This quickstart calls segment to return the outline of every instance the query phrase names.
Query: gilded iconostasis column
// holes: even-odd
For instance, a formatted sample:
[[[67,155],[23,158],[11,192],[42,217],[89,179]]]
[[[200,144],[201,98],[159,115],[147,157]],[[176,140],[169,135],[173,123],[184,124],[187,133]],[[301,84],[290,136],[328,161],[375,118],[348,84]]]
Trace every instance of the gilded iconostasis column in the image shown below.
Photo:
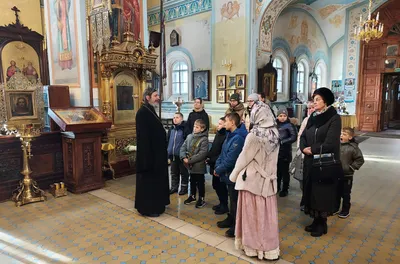
[[[110,84],[111,72],[107,70],[105,70],[101,72],[102,79],[101,88],[101,92],[103,100],[102,103],[102,111],[105,116],[109,119],[112,120],[112,113],[111,94],[111,89]]]

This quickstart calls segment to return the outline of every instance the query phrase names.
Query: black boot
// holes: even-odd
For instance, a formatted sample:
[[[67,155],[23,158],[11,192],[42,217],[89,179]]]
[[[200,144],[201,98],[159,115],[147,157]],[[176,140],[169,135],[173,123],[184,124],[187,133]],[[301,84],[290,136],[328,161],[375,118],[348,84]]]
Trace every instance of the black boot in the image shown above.
[[[217,226],[220,228],[230,228],[233,224],[233,220],[232,216],[228,214],[228,216],[225,220],[217,222]]]
[[[314,218],[314,219],[311,225],[306,226],[305,229],[306,232],[312,232],[315,227],[317,223],[317,218]]]
[[[323,235],[324,234],[326,234],[327,230],[327,225],[325,228],[326,222],[326,218],[318,218],[317,221],[317,223],[315,227],[311,233],[311,236],[314,237],[319,237]]]
[[[220,204],[219,208],[216,209],[215,212],[216,215],[220,215],[225,214],[229,212],[229,209],[227,205]]]

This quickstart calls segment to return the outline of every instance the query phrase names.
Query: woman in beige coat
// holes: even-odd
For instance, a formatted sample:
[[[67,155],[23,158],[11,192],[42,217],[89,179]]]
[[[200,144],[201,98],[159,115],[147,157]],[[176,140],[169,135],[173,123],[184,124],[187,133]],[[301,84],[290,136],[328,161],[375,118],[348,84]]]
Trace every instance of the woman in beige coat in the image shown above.
[[[251,119],[253,126],[245,140],[245,144],[242,151],[230,176],[231,182],[236,182],[235,189],[239,191],[239,195],[236,219],[235,242],[236,248],[244,250],[246,256],[257,257],[260,259],[275,260],[279,259],[279,239],[278,216],[277,201],[276,197],[277,189],[277,165],[279,149],[279,133],[277,129],[274,117],[269,107],[261,102],[257,102],[253,107],[251,113]]]

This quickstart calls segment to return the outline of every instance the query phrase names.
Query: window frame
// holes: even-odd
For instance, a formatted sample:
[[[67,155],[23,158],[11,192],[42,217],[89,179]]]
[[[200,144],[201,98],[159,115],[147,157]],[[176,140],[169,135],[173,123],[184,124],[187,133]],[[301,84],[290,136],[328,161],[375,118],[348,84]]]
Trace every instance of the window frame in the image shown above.
[[[283,49],[279,48],[278,48],[274,50],[273,55],[274,61],[277,57],[281,60],[282,64],[282,91],[277,93],[277,102],[282,102],[290,100],[289,95],[289,84],[290,68],[289,57]]]
[[[187,53],[179,50],[175,50],[167,53],[166,64],[167,76],[166,83],[163,95],[163,100],[167,102],[172,102],[179,97],[186,102],[191,101],[192,93],[192,76],[193,66],[191,58]],[[180,61],[183,62],[187,65],[188,69],[188,94],[175,94],[173,90],[173,67],[175,63]]]
[[[186,62],[182,60],[178,60],[173,63],[171,68],[172,68],[171,74],[172,82],[171,80],[172,86],[172,95],[177,96],[187,96],[189,93],[189,68]],[[184,82],[182,79],[181,81],[182,76],[181,73],[186,73],[187,75],[187,82]],[[174,84],[179,84],[179,91],[177,94],[174,90]],[[182,92],[182,84],[183,84],[186,83],[187,85],[187,90],[186,92]],[[175,73],[178,73],[178,77],[179,79],[177,83],[174,79]],[[176,64],[179,64],[178,68],[176,71],[174,68]],[[181,66],[182,64],[186,66],[186,69],[181,69]]]

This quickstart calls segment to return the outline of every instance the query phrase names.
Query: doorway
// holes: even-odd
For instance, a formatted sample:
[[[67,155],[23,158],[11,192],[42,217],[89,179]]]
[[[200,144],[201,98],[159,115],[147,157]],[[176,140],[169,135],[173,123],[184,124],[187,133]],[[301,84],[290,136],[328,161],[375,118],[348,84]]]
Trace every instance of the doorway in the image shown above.
[[[385,73],[383,80],[383,97],[382,108],[381,121],[382,119],[381,125],[381,129],[384,130],[393,129],[400,130],[400,73]]]

